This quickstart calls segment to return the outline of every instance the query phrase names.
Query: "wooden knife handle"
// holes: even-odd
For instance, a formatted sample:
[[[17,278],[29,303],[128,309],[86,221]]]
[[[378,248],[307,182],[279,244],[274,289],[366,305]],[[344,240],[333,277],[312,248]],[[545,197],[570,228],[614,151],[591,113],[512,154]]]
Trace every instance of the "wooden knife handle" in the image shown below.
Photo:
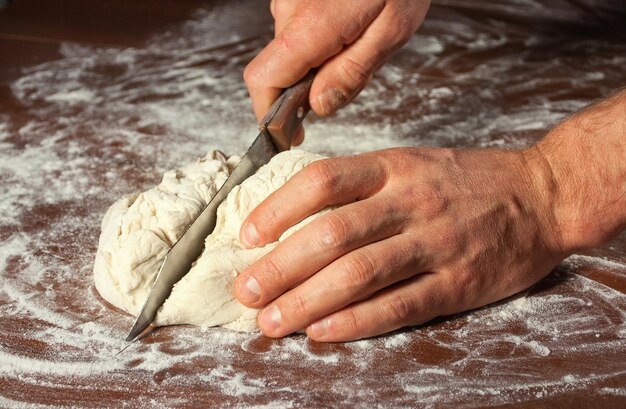
[[[293,139],[299,127],[310,110],[309,95],[312,83],[317,70],[312,70],[299,82],[293,86],[285,90],[281,95],[274,103],[267,114],[260,123],[261,128],[266,128],[279,152],[291,149]]]

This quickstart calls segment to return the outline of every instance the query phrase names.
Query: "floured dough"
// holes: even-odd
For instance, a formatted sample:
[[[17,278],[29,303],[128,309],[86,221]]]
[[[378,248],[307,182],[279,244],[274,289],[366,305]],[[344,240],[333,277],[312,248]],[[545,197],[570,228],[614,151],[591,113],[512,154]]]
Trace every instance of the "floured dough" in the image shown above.
[[[226,179],[238,161],[237,157],[228,158],[215,150],[201,160],[177,170],[167,172],[158,186],[143,193],[125,196],[111,206],[104,217],[94,268],[95,284],[100,295],[110,303],[137,316],[152,286],[164,257],[169,249],[183,233],[186,227],[203,209]],[[232,287],[235,277],[248,266],[268,252],[290,234],[319,215],[314,215],[288,231],[276,242],[258,249],[244,249],[239,240],[239,230],[244,219],[258,204],[306,165],[323,157],[308,152],[293,150],[277,155],[254,175],[232,190],[225,201],[218,207],[216,229],[207,237],[205,250],[187,275],[175,285],[171,294],[159,311],[155,320],[155,325],[188,324],[211,326],[219,325],[239,331],[253,331],[257,329],[256,320],[257,310],[245,307],[234,298]]]

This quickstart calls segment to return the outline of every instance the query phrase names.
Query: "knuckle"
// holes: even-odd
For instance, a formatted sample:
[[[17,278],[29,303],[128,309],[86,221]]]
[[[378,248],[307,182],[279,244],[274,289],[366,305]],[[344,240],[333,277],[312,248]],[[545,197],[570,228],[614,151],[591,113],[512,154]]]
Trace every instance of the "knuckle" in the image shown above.
[[[249,87],[255,83],[257,79],[259,70],[258,70],[254,61],[251,61],[245,68],[243,73],[243,77],[244,81]]]
[[[317,234],[319,241],[323,247],[329,247],[333,248],[340,247],[347,241],[349,234],[350,224],[346,218],[342,216],[336,211],[334,211],[326,215],[320,222],[320,226]]]
[[[268,232],[270,235],[272,230],[276,229],[279,224],[280,216],[280,211],[272,206],[265,206],[260,209],[259,208],[260,212],[255,212],[249,217],[249,221],[257,227],[260,235],[267,238]]]
[[[357,289],[365,289],[373,279],[374,265],[370,258],[362,255],[349,257],[344,263],[343,269],[344,271],[344,285],[350,288]]]
[[[289,21],[286,27],[276,36],[274,40],[284,53],[292,53],[297,52],[299,58],[297,62],[298,66],[307,67],[311,67],[322,62],[320,60],[320,55],[324,49],[320,44],[319,38],[321,33],[314,37],[310,34],[314,26],[315,28],[315,22],[301,16],[294,16]]]
[[[361,326],[360,321],[356,313],[352,310],[345,310],[342,315],[340,323],[341,328],[341,332],[345,334],[356,335],[361,333]]]
[[[288,6],[287,2],[286,2],[282,0],[271,0],[270,6],[270,10],[272,15],[275,19],[278,17],[284,17],[288,11],[287,5]]]
[[[304,54],[305,62],[309,64],[315,63],[321,63],[320,58],[324,55],[324,60],[342,50],[344,46],[341,29],[336,22],[337,20],[333,13],[332,8],[330,8],[322,2],[315,1],[313,2],[308,2],[298,7],[296,12],[292,14],[289,20],[289,30],[282,30],[285,35],[281,40],[281,44],[286,47],[295,47],[308,51]]]
[[[271,0],[270,3],[270,11],[273,18],[275,19],[277,14],[276,11],[276,4],[277,0]]]
[[[322,195],[328,195],[334,192],[339,180],[339,173],[332,164],[332,161],[328,160],[321,160],[309,164],[305,169],[305,174],[308,180],[308,183],[314,191]]]
[[[304,297],[295,293],[289,300],[289,306],[290,310],[294,317],[300,318],[304,317],[308,317],[308,313],[309,309],[306,301]]]
[[[427,214],[432,215],[438,215],[444,213],[448,208],[450,204],[449,200],[444,193],[441,185],[437,183],[432,183],[429,189],[426,190],[424,199],[423,200],[427,207]]]
[[[432,148],[400,148],[394,151],[394,153],[397,152],[405,161],[410,162],[417,163],[424,166],[435,163],[437,159],[436,154]]]
[[[438,284],[439,291],[426,294],[421,301],[420,309],[426,314],[433,316],[438,315],[447,315],[467,309],[474,306],[472,303],[478,294],[475,291],[479,289],[469,270],[459,269],[443,270],[440,276]]]
[[[451,289],[453,293],[460,294],[466,294],[471,292],[474,285],[474,281],[471,275],[464,271],[460,271],[460,272],[454,275],[454,281],[450,280],[448,284]]]
[[[295,44],[300,43],[296,37],[296,32],[289,25],[289,27],[280,32],[275,38],[275,42],[283,48],[288,50]]]
[[[282,287],[288,282],[288,278],[286,274],[285,263],[281,256],[273,255],[268,257],[263,264],[263,274],[267,275],[263,279],[263,281],[268,280],[272,283],[274,283]]]
[[[404,296],[397,294],[392,294],[382,302],[383,315],[389,322],[396,323],[403,323],[414,313],[415,309],[413,303]]]
[[[346,57],[341,65],[341,68],[344,74],[344,78],[351,91],[354,92],[364,87],[370,79],[373,73],[363,64],[355,60],[354,58]]]
[[[410,13],[406,13],[402,10],[396,10],[394,17],[394,24],[390,27],[389,36],[391,40],[390,42],[398,45],[402,45],[409,41],[412,36],[417,29],[420,20]]]
[[[344,18],[336,21],[335,25],[338,38],[342,45],[350,44],[356,40],[363,29],[363,28],[367,26],[369,21],[372,21],[374,18],[372,14],[368,9],[363,12],[355,13],[351,13]]]
[[[427,220],[431,220],[446,212],[451,204],[450,200],[444,192],[444,190],[440,183],[436,181],[425,181],[420,184],[408,186],[403,193],[405,197],[410,199],[409,203],[414,209],[418,209],[420,215]]]
[[[396,30],[394,35],[396,44],[397,42],[397,47],[400,47],[406,44],[411,38],[413,34],[413,30],[408,23],[402,23],[402,19],[400,24]]]
[[[420,152],[415,148],[394,148],[381,151],[381,155],[379,157],[389,178],[389,173],[393,170],[395,174],[406,175],[414,174],[417,170],[421,170],[424,165],[420,159]]]
[[[455,275],[450,274],[450,278],[447,283],[448,291],[452,296],[452,298],[457,300],[464,305],[471,305],[481,292],[480,289],[480,280],[477,280],[475,275],[469,271],[463,270],[459,270]]]

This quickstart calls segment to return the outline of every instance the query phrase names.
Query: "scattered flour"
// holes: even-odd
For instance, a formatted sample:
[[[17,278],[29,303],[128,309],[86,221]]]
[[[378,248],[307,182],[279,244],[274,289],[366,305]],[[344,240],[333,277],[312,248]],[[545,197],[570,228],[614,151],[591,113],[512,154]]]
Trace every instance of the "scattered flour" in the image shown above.
[[[338,406],[366,407],[384,390],[394,396],[386,402],[392,406],[441,405],[456,407],[497,405],[555,398],[574,391],[611,396],[626,396],[625,388],[598,386],[623,384],[626,343],[626,301],[624,295],[584,276],[584,269],[598,268],[624,276],[624,263],[588,256],[572,256],[552,276],[515,298],[440,322],[384,337],[342,345],[318,345],[299,335],[276,341],[226,330],[185,327],[164,329],[140,343],[127,346],[122,340],[133,319],[104,306],[90,280],[100,221],[109,203],[126,194],[156,185],[160,174],[215,146],[232,153],[244,151],[256,129],[241,75],[244,65],[271,36],[269,20],[267,34],[259,37],[249,20],[259,18],[257,8],[267,6],[233,1],[199,13],[188,22],[152,38],[144,47],[122,49],[95,48],[66,43],[60,49],[62,58],[26,69],[9,89],[24,111],[21,123],[0,112],[0,340],[0,407],[38,407],[50,395],[65,400],[49,406],[89,406],[91,397],[106,389],[110,406],[165,407],[186,406],[205,396],[258,407],[311,407],[321,398]],[[542,37],[524,27],[508,29],[491,20],[475,21],[452,14],[429,19],[418,36],[377,74],[362,95],[333,118],[309,122],[305,150],[337,155],[401,145],[424,145],[516,148],[527,145],[542,135],[546,127],[622,83],[626,50],[620,42],[563,41],[547,48],[550,58],[541,58]],[[578,363],[594,356],[595,368],[581,368]],[[540,366],[541,373],[529,379],[528,369]],[[225,28],[223,21],[241,22]],[[312,383],[302,375],[317,377]]]
[[[386,338],[385,342],[384,344],[386,348],[394,349],[402,346],[410,342],[410,338],[407,334],[401,333],[400,334],[392,335]]]

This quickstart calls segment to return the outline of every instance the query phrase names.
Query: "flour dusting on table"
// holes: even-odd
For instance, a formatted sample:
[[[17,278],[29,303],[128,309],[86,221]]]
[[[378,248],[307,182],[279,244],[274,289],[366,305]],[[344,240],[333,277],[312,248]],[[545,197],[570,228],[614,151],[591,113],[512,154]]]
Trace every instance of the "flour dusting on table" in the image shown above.
[[[270,24],[259,38],[257,27],[243,23],[258,18],[257,4],[231,2],[198,12],[189,22],[154,37],[144,47],[121,49],[95,48],[66,43],[61,46],[62,58],[27,69],[9,86],[27,121],[0,112],[0,406],[32,405],[52,399],[54,405],[194,407],[195,401],[274,406],[311,406],[320,401],[347,407],[367,407],[380,398],[391,406],[484,406],[555,398],[573,391],[587,391],[594,396],[617,397],[626,396],[626,296],[606,285],[626,278],[625,251],[619,248],[567,259],[553,274],[526,292],[496,305],[378,338],[339,345],[316,344],[299,335],[277,340],[223,330],[170,326],[127,348],[123,339],[133,319],[104,305],[93,289],[91,271],[101,219],[107,207],[119,196],[153,186],[163,172],[214,148],[240,154],[255,134],[255,125],[241,76],[244,65],[271,36]],[[524,147],[543,135],[547,127],[622,82],[626,48],[621,42],[554,41],[522,26],[435,9],[421,32],[373,80],[356,102],[332,118],[309,122],[304,150],[337,155],[401,145],[496,147]],[[594,367],[580,365],[593,357]],[[242,22],[226,28],[224,21]]]

